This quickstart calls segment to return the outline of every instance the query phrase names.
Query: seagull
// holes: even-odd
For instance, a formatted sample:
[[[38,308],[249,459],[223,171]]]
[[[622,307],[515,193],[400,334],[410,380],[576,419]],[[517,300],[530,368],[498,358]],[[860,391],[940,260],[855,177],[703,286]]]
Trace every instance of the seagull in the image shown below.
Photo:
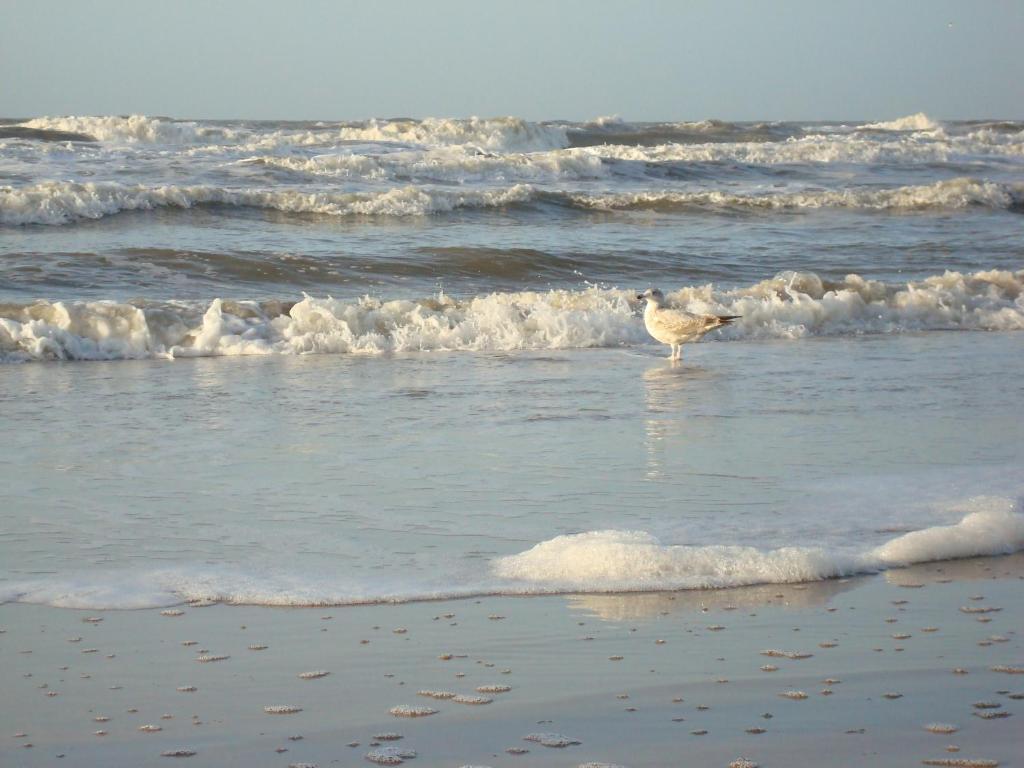
[[[647,300],[644,312],[644,320],[647,331],[657,340],[671,346],[671,354],[668,359],[673,360],[681,360],[682,344],[698,340],[705,334],[712,330],[730,324],[741,316],[727,316],[695,314],[665,307],[666,300],[662,292],[654,287],[637,296],[637,300]]]

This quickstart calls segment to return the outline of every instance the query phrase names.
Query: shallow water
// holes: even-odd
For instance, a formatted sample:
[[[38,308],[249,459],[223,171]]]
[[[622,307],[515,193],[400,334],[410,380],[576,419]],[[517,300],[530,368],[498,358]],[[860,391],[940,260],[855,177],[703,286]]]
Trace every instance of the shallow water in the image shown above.
[[[1024,429],[1014,414],[1022,398],[1024,336],[1013,333],[935,333],[807,341],[710,343],[688,348],[681,366],[672,366],[653,344],[630,349],[500,354],[411,354],[380,357],[308,356],[5,366],[0,369],[5,436],[0,452],[8,489],[2,527],[3,597],[90,607],[168,604],[184,598],[291,604],[353,602],[495,592],[628,589],[789,581],[860,569],[855,559],[910,530],[955,523],[974,510],[996,515],[996,552],[1021,545],[1012,510],[1020,487]],[[583,541],[502,579],[495,560],[561,535],[609,529],[646,532],[659,540]],[[715,550],[714,546],[819,548],[757,560],[750,550]],[[931,560],[934,542],[908,557]]]

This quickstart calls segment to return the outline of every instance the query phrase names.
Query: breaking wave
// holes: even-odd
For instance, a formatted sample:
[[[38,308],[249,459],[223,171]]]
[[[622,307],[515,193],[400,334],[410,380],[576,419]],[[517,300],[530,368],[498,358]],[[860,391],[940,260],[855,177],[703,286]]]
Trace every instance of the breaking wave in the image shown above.
[[[298,301],[235,301],[147,303],[85,302],[46,302],[0,305],[0,361],[128,359],[263,354],[368,354],[427,351],[507,351],[621,346],[648,342],[634,291],[592,288],[584,291],[497,293],[458,299],[442,294],[429,299],[384,301],[369,297],[353,301],[307,296]],[[1024,271],[949,272],[906,284],[891,284],[851,275],[832,283],[812,273],[784,273],[746,288],[718,289],[713,284],[686,287],[668,295],[671,302],[695,312],[740,315],[741,319],[717,335],[728,339],[760,339],[938,330],[1024,330]]]
[[[216,126],[204,126],[196,122],[172,120],[168,118],[149,117],[140,115],[126,116],[76,116],[35,118],[22,124],[25,128],[46,131],[71,133],[98,141],[120,143],[186,144],[202,142],[231,141],[240,139],[244,133]]]
[[[86,183],[62,182],[44,182],[23,188],[0,187],[0,224],[16,225],[29,224],[61,225],[82,219],[97,219],[124,211],[182,208],[213,204],[227,206],[258,208],[294,213],[340,216],[418,216],[472,207],[497,207],[529,201],[535,197],[535,192],[530,186],[520,185],[498,190],[476,189],[433,189],[410,186],[378,192],[354,193],[308,192],[291,189],[230,189],[206,185],[149,187],[108,182]]]
[[[424,146],[473,145],[490,150],[543,150],[569,146],[565,128],[529,122],[516,117],[455,119],[441,118],[380,120],[376,119],[354,123],[288,125],[268,132],[265,126],[225,126],[139,115],[126,116],[86,116],[40,117],[21,124],[22,128],[72,133],[105,142],[175,145],[188,144],[235,144],[267,147],[362,141],[424,145]]]
[[[886,189],[859,188],[830,191],[812,191],[738,195],[719,191],[683,192],[646,192],[599,195],[570,194],[571,201],[579,207],[612,210],[648,209],[655,210],[676,210],[717,208],[747,210],[769,210],[837,208],[889,211],[913,211],[935,209],[956,209],[975,206],[1018,211],[1024,204],[1024,184],[1003,184],[964,178],[926,184]]]
[[[742,211],[838,208],[872,211],[909,212],[937,209],[960,209],[975,206],[1014,211],[1024,209],[1024,185],[959,178],[930,184],[878,189],[874,187],[839,190],[738,194],[719,191],[648,191],[632,193],[590,193],[550,190],[524,183],[500,188],[459,188],[410,185],[369,192],[316,192],[285,188],[226,188],[208,185],[183,186],[167,185],[154,187],[113,182],[43,182],[23,187],[0,186],[0,225],[62,225],[85,219],[98,219],[125,211],[217,205],[335,216],[422,216],[469,208],[495,208],[528,203],[545,203],[586,210],[735,210]],[[584,159],[575,165],[578,174],[580,165],[597,173],[599,166]],[[565,166],[554,165],[548,171],[556,173]]]
[[[673,141],[660,142],[647,146],[636,146],[625,143],[588,147],[588,150],[605,158],[648,163],[737,163],[754,166],[817,164],[869,164],[974,163],[985,158],[1024,158],[1024,132],[998,131],[988,128],[980,128],[966,134],[953,136],[914,135],[902,136],[855,134],[811,133],[784,141],[753,141],[680,143]]]
[[[934,131],[942,126],[923,112],[920,112],[915,114],[903,117],[890,121],[871,123],[860,126],[864,129],[888,131]]]
[[[419,181],[423,180],[460,183],[484,181],[546,181],[592,179],[608,176],[608,170],[599,154],[579,150],[494,154],[474,148],[455,147],[430,149],[425,151],[401,151],[372,155],[351,153],[318,155],[313,157],[277,156],[260,156],[243,159],[238,164],[278,169],[309,177],[328,177],[334,179]]]

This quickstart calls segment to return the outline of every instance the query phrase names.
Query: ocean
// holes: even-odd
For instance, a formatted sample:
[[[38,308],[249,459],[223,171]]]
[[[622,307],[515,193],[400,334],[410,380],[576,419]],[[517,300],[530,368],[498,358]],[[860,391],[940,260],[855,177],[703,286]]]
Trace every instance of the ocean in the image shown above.
[[[491,595],[663,590],[796,582],[880,571],[911,563],[1024,550],[1024,333],[1024,122],[938,120],[920,113],[888,122],[656,123],[394,118],[355,122],[195,121],[143,116],[0,119],[0,599],[81,608],[137,608],[212,601],[264,605],[336,605]],[[645,333],[636,294],[653,285],[689,310],[742,317],[685,350],[679,366]]]

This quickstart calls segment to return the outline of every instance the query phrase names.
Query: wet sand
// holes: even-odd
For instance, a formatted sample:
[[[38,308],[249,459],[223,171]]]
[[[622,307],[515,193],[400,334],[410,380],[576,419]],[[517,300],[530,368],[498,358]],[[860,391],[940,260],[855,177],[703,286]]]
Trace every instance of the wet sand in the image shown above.
[[[763,766],[919,765],[924,761],[994,761],[1003,766],[1019,765],[1024,743],[1019,721],[1024,693],[1021,594],[1024,555],[935,563],[858,579],[716,591],[478,599],[355,607],[289,608],[213,605],[137,611],[80,611],[22,604],[0,605],[0,765],[148,766],[152,765],[265,766],[398,764],[403,759],[416,766],[576,766],[596,762],[629,766],[727,766],[743,758]]]

